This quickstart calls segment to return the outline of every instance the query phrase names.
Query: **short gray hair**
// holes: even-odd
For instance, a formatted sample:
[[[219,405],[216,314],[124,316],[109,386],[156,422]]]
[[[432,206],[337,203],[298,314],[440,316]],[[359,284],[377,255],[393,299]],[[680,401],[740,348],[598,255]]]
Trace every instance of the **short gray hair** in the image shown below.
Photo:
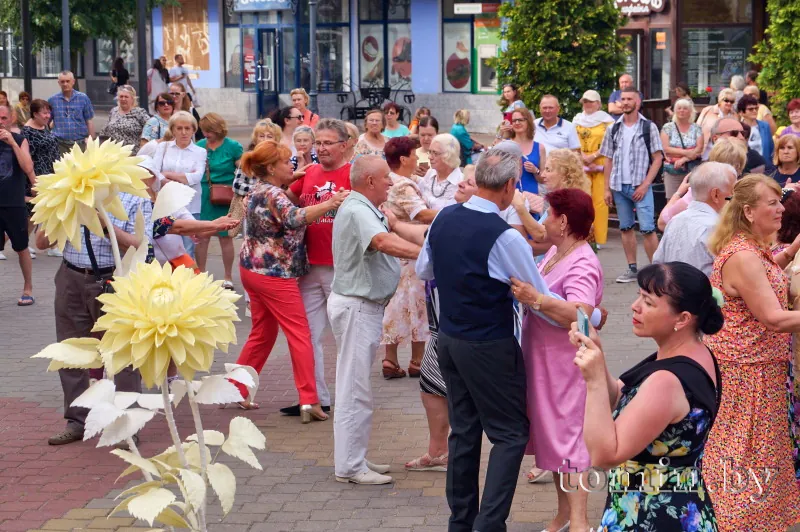
[[[315,128],[317,133],[323,130],[330,130],[336,132],[337,135],[340,141],[346,141],[350,138],[344,122],[338,119],[324,118],[319,120]]]
[[[376,165],[382,162],[386,163],[381,157],[373,155],[366,155],[357,158],[351,167],[350,174],[350,180],[351,188],[355,189],[361,185],[366,177],[373,174]]]
[[[502,150],[492,150],[484,156],[480,158],[476,169],[475,180],[477,185],[482,188],[486,188],[492,190],[499,190],[503,188],[508,181],[519,178],[521,161],[518,157]]]
[[[461,162],[460,145],[457,139],[452,135],[448,133],[443,133],[436,135],[432,140],[430,145],[437,142],[442,149],[442,156],[443,162],[452,168],[458,168]]]
[[[196,120],[192,114],[186,111],[176,111],[170,118],[168,122],[168,128],[170,132],[174,135],[173,127],[176,123],[181,122],[186,122],[190,124],[196,133],[198,128],[198,124]]]
[[[690,178],[690,184],[692,191],[692,198],[698,201],[707,201],[711,190],[715,188],[720,190],[728,183],[731,178],[735,179],[737,174],[735,169],[729,164],[711,161],[702,164],[692,171]]]
[[[742,91],[746,85],[746,82],[744,77],[740,75],[733,75],[730,81],[730,87],[738,91]]]
[[[294,131],[292,137],[293,141],[299,135],[303,134],[310,135],[312,140],[312,144],[315,140],[315,132],[311,127],[303,125],[304,126],[298,126]]]

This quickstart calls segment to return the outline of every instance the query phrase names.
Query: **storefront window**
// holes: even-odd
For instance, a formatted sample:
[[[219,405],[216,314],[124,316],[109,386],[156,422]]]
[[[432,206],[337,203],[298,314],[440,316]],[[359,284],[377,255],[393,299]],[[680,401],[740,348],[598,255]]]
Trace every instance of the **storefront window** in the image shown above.
[[[317,33],[317,90],[321,92],[338,92],[348,90],[350,74],[350,34],[349,27],[321,27]],[[308,52],[309,48],[308,27],[303,27],[300,46],[301,58],[304,71],[302,77],[303,86],[306,90],[310,90],[309,76],[305,71],[309,66],[310,56]],[[283,50],[287,49],[286,42]]]
[[[225,86],[231,88],[242,88],[242,53],[240,42],[240,30],[238,26],[233,27],[225,27],[225,54],[223,58],[225,63]]]
[[[23,77],[22,58],[22,46],[21,38],[15,37],[12,31],[0,32],[0,77]]]
[[[317,24],[349,22],[349,2],[346,0],[318,0],[317,7]],[[309,2],[301,2],[302,8],[300,15],[300,20],[301,24],[309,24]]]
[[[752,10],[753,0],[681,0],[681,19],[684,24],[749,24],[752,20]]]
[[[666,99],[670,97],[671,79],[671,49],[672,31],[668,28],[653,28],[650,33],[651,37],[651,49],[652,53],[650,83],[650,97],[656,99]]]
[[[95,75],[107,75],[113,69],[114,53],[114,44],[112,40],[106,39],[95,39],[95,51],[94,55],[95,61]]]
[[[684,28],[682,32],[682,71],[691,90],[704,94],[707,86],[712,88],[713,97],[722,89],[729,86],[731,77],[735,75],[744,75],[748,68],[747,57],[753,46],[752,27],[693,28]]]
[[[294,29],[283,29],[283,92],[286,93],[297,87],[296,74],[296,68],[295,55],[291,52],[296,50],[296,41]]]
[[[383,34],[384,26],[381,24],[362,24],[360,27],[360,43],[359,48],[361,83],[361,87],[378,86],[382,86],[384,81],[384,67],[385,61],[384,57]]]
[[[469,93],[471,89],[470,83],[472,71],[471,51],[472,23],[455,22],[443,24],[443,81],[444,91],[465,92]]]
[[[36,69],[35,76],[42,78],[53,78],[57,77],[61,70],[62,61],[61,60],[61,48],[60,47],[46,48],[37,53],[34,57],[36,65]]]
[[[255,28],[242,28],[242,48],[243,90],[255,91],[256,79],[256,61],[255,38]]]
[[[386,2],[379,0],[362,0],[359,7],[360,25],[359,47],[361,87],[382,87],[386,86],[402,90],[410,90],[412,67],[410,23],[410,1],[400,0],[393,0]]]

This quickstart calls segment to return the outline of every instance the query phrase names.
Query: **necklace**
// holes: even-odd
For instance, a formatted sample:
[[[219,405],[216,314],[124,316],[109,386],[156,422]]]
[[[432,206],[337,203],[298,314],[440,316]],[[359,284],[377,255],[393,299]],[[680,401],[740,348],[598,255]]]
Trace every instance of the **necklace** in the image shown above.
[[[580,244],[585,242],[582,240],[577,240],[568,248],[564,252],[558,253],[549,260],[542,270],[542,275],[545,275],[551,272],[558,263],[575,248]]]
[[[451,183],[446,179],[444,187],[438,195],[435,191],[434,186],[437,180],[437,176],[433,176],[431,182],[431,195],[436,198],[441,198],[445,194],[449,187]]]

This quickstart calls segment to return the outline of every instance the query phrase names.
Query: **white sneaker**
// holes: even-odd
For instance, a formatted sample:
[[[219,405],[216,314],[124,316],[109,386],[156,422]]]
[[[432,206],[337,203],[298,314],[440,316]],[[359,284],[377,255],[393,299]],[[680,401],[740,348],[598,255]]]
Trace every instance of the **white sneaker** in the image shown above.
[[[47,256],[50,257],[55,257],[59,258],[63,257],[63,253],[56,247],[57,248],[49,248],[47,251]]]
[[[386,465],[374,464],[367,460],[366,463],[367,467],[372,471],[382,475],[384,475],[390,471],[390,466]]]
[[[3,252],[0,252],[0,260],[7,260],[7,258]]]
[[[335,477],[337,482],[348,483],[352,483],[366,485],[378,485],[389,484],[393,482],[393,478],[391,476],[383,475],[369,469],[368,471],[359,473],[352,477],[341,477],[337,476]]]
[[[36,251],[34,248],[30,247],[28,249],[31,259],[36,259]]]

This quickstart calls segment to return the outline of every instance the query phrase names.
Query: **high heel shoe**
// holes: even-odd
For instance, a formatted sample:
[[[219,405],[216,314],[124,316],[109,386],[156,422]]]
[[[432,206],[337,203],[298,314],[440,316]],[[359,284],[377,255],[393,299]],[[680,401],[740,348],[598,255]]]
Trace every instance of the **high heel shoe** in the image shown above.
[[[328,416],[324,412],[318,411],[313,408],[317,405],[303,405],[300,407],[301,419],[302,424],[307,424],[313,421],[324,421],[328,419]]]

